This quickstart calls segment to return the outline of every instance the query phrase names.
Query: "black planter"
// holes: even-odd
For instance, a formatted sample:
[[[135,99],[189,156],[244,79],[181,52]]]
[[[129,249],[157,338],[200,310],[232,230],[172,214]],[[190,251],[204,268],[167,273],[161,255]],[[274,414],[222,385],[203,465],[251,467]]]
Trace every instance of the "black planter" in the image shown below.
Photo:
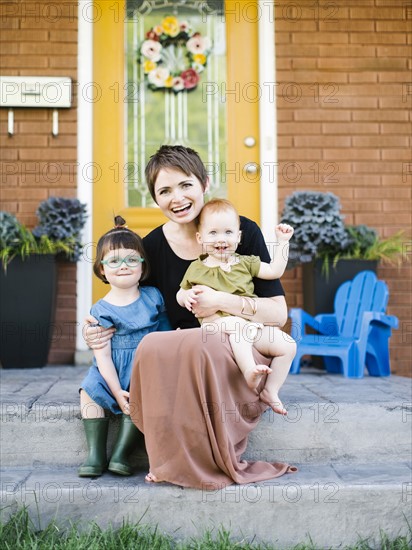
[[[50,347],[54,318],[56,290],[56,259],[54,255],[31,255],[24,260],[15,257],[8,266],[6,274],[0,265],[0,361],[3,368],[33,368],[46,366]]]
[[[348,280],[352,280],[359,272],[366,270],[377,272],[378,261],[349,259],[347,260],[339,260],[334,268],[331,264],[328,275],[322,273],[322,260],[317,260],[314,262],[303,264],[303,309],[312,315],[320,313],[332,313],[334,310],[334,298],[337,290],[342,283]]]

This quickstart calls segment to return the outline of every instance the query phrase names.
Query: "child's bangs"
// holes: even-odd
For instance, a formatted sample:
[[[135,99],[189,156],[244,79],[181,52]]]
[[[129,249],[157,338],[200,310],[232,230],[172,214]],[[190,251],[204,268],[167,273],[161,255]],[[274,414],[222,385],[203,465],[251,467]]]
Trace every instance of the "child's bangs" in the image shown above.
[[[139,240],[136,235],[129,231],[122,232],[117,232],[110,236],[110,239],[105,244],[106,249],[105,253],[110,250],[125,249],[131,249],[140,252]]]

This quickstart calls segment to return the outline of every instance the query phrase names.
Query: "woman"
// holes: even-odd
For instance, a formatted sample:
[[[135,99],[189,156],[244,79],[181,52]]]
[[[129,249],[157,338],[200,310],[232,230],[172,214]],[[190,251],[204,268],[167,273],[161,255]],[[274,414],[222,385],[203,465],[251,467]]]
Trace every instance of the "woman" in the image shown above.
[[[151,268],[151,276],[145,283],[159,288],[164,297],[167,311],[173,328],[185,330],[149,334],[143,339],[136,353],[130,388],[130,410],[133,421],[144,434],[150,465],[147,481],[166,481],[187,487],[216,490],[232,483],[250,483],[273,478],[295,469],[284,463],[248,462],[238,460],[246,447],[248,435],[267,406],[259,400],[257,392],[248,387],[234,359],[228,339],[219,333],[206,335],[200,328],[196,317],[207,317],[219,310],[259,322],[282,326],[287,320],[287,309],[282,287],[279,281],[254,280],[256,298],[244,302],[239,296],[215,291],[205,286],[197,286],[198,299],[192,313],[177,303],[176,294],[183,276],[190,263],[203,252],[196,238],[196,220],[204,204],[204,194],[208,191],[209,185],[206,169],[196,152],[182,146],[163,146],[151,158],[146,168],[146,180],[152,196],[169,221],[157,228],[143,239]],[[239,254],[255,254],[268,263],[270,258],[262,235],[257,224],[241,216],[242,242],[238,248]],[[111,337],[110,330],[104,330],[94,348],[100,346]],[[271,361],[255,352],[256,360],[267,365]],[[96,336],[96,330],[90,329],[89,344]]]

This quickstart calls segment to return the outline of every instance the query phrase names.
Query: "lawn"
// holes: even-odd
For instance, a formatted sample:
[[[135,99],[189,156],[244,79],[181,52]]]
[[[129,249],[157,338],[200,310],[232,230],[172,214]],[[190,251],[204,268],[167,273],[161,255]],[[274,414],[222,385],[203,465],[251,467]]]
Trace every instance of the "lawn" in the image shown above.
[[[119,529],[103,529],[93,524],[88,532],[81,531],[74,525],[69,529],[61,530],[55,522],[51,522],[47,527],[40,531],[36,531],[27,511],[24,507],[14,514],[5,522],[0,523],[0,549],[5,550],[128,550],[259,550],[275,550],[279,547],[266,544],[242,541],[233,541],[228,531],[220,530],[215,533],[205,533],[203,537],[184,541],[179,541],[148,526],[125,524]],[[385,534],[381,532],[379,550],[412,550],[412,529],[407,536],[402,536],[390,541]],[[360,540],[356,545],[340,550],[376,550],[377,546],[371,546],[367,540]],[[295,545],[292,550],[317,550],[316,545],[309,543]]]

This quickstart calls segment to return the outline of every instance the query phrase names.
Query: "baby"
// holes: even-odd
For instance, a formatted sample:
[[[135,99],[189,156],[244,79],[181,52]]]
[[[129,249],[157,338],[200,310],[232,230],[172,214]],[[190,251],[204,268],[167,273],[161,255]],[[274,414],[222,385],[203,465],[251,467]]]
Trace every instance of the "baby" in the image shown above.
[[[239,215],[234,206],[226,199],[213,199],[204,206],[198,220],[197,241],[204,246],[205,253],[192,263],[186,272],[177,295],[177,300],[180,305],[190,310],[197,301],[198,290],[195,285],[205,285],[215,290],[237,294],[242,297],[242,315],[248,305],[252,314],[244,318],[219,312],[212,316],[199,320],[205,329],[217,328],[228,335],[236,361],[250,388],[257,390],[263,377],[267,376],[266,383],[259,396],[261,400],[270,406],[274,412],[285,415],[287,412],[279,398],[279,391],[285,380],[296,352],[296,345],[291,337],[277,328],[249,321],[256,312],[253,278],[277,279],[284,273],[288,258],[288,243],[293,234],[293,228],[286,224],[279,224],[275,229],[278,244],[275,248],[274,257],[270,264],[262,262],[258,256],[243,256],[235,253],[241,238]],[[270,366],[256,364],[253,357],[252,348],[253,344],[261,354],[273,357]]]

